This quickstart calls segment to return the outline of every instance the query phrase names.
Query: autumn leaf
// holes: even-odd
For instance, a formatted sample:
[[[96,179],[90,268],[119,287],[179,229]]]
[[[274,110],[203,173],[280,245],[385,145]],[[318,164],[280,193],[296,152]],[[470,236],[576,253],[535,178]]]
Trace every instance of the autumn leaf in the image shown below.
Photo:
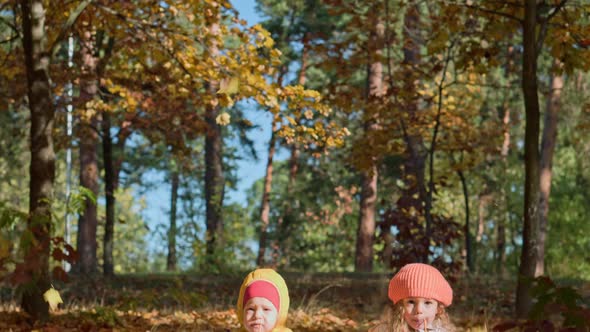
[[[232,78],[225,78],[221,80],[220,85],[220,89],[216,92],[219,94],[224,94],[228,95],[235,94],[239,92],[239,79],[235,77],[230,77]]]
[[[46,291],[43,295],[44,300],[47,302],[52,310],[56,310],[59,304],[63,302],[60,295],[58,291],[52,287]]]
[[[229,124],[230,122],[230,118],[231,118],[229,114],[224,112],[224,113],[219,114],[216,118],[216,123],[222,126],[225,126]]]

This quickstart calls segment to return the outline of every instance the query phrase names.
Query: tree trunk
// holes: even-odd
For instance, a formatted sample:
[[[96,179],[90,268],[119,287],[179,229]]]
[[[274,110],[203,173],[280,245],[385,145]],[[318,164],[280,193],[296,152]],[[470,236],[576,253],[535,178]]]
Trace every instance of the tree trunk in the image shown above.
[[[259,247],[257,259],[257,264],[260,268],[265,265],[266,242],[267,236],[267,229],[269,225],[270,205],[270,198],[272,183],[273,159],[276,149],[276,133],[277,127],[275,119],[273,119],[273,123],[271,131],[271,137],[269,143],[268,157],[264,182],[261,206],[260,215],[261,226],[259,242]]]
[[[292,204],[295,197],[293,197],[294,188],[299,166],[299,160],[300,150],[298,145],[295,141],[290,148],[289,169],[289,176],[287,186],[287,197],[289,201],[284,204],[281,215],[278,220],[278,239],[275,247],[277,252],[274,259],[278,262],[278,253],[282,252],[283,261],[285,266],[288,266],[288,260],[291,242],[289,234],[290,230],[290,223],[292,219],[293,204]],[[309,44],[310,33],[305,33],[302,39],[302,53],[300,70],[298,76],[298,84],[304,87],[306,80],[306,72],[308,64]],[[281,75],[281,82],[284,75]]]
[[[115,172],[113,162],[113,158],[112,139],[110,131],[111,129],[111,114],[105,111],[103,114],[102,126],[103,140],[103,152],[105,176],[106,215],[105,228],[103,242],[103,274],[106,276],[110,276],[114,275],[114,262],[113,258],[115,211],[115,198],[114,194],[115,190],[114,177]]]
[[[373,261],[373,245],[375,234],[378,172],[376,156],[371,156],[372,160],[370,169],[362,170],[361,181],[361,191],[359,215],[359,221],[357,233],[356,251],[355,260],[355,271],[372,271]],[[382,47],[384,32],[384,25],[372,14],[373,23],[368,42],[368,54],[369,64],[367,68],[367,106],[365,109],[365,114],[364,135],[370,138],[378,127],[378,115],[374,113],[372,105],[376,104],[383,93],[383,66],[381,60]]]
[[[216,266],[219,263],[217,255],[223,244],[223,218],[222,213],[224,190],[224,181],[222,151],[223,140],[220,126],[216,122],[216,118],[219,114],[219,109],[217,105],[210,104],[206,106],[205,115],[207,126],[207,131],[205,139],[205,162],[206,166],[205,173],[206,224],[206,246],[207,264]],[[207,89],[212,96],[215,96],[219,86],[219,82],[213,81],[207,83]],[[216,57],[219,52],[217,43],[213,42],[209,51],[212,57]],[[214,23],[211,27],[212,34],[215,35],[219,33],[219,25]]]
[[[560,64],[558,60],[554,60],[553,67],[553,72],[551,75],[551,89],[547,101],[542,140],[541,144],[540,175],[540,201],[539,205],[540,213],[539,217],[538,252],[535,274],[537,276],[545,274],[545,264],[544,266],[546,236],[548,220],[550,191],[551,187],[552,169],[552,161],[556,144],[557,130],[557,123],[558,119],[557,114],[560,108],[561,100],[561,93],[563,86],[563,77],[555,72],[559,69]]]
[[[22,299],[22,308],[35,320],[46,321],[49,317],[48,304],[43,299],[43,293],[50,288],[49,267],[49,258],[51,227],[51,204],[55,174],[55,155],[52,136],[55,108],[49,82],[49,56],[45,48],[45,12],[43,6],[43,1],[37,0],[21,0],[23,41],[27,79],[28,101],[31,114],[30,141],[31,160],[30,164],[29,209],[29,218],[27,224],[27,230],[33,237],[35,242],[26,252],[26,264],[32,268],[27,269],[27,275],[31,280],[31,284],[24,288]]]
[[[472,242],[472,237],[470,229],[470,220],[469,197],[467,183],[463,172],[459,170],[457,173],[461,181],[462,186],[465,204],[465,224],[464,228],[465,238],[465,258],[467,265],[468,271],[473,274],[474,270],[473,253]]]
[[[535,277],[536,263],[538,259],[538,248],[537,243],[539,235],[539,205],[540,199],[539,182],[539,168],[540,164],[539,149],[540,118],[537,79],[537,51],[536,47],[537,5],[536,0],[525,0],[525,14],[523,22],[523,47],[522,84],[526,113],[525,138],[525,165],[524,214],[522,247],[516,296],[516,313],[518,318],[526,318],[532,306],[531,289],[531,279]]]
[[[476,242],[479,243],[482,241],[484,230],[485,232],[485,223],[488,207],[492,201],[493,197],[488,188],[486,187],[483,192],[479,194],[478,211],[478,226],[476,234]]]
[[[298,201],[294,195],[294,190],[296,178],[298,171],[300,150],[296,144],[291,146],[291,152],[289,162],[289,176],[287,186],[287,197],[289,201],[284,202],[282,212],[277,223],[279,231],[276,247],[275,261],[278,265],[279,257],[279,252],[282,260],[281,264],[284,268],[289,266],[289,260],[290,250],[292,243],[292,238],[290,235],[291,229],[291,225],[293,218],[293,211],[298,205]]]
[[[395,239],[391,231],[389,226],[388,228],[384,230],[382,237],[383,242],[384,244],[382,256],[382,261],[385,268],[390,268],[392,267],[393,257],[393,248],[394,250],[393,244]]]
[[[98,174],[98,139],[97,128],[98,124],[97,115],[93,113],[88,120],[80,119],[80,185],[91,191],[97,198],[99,193]],[[85,202],[84,212],[79,217],[77,240],[79,259],[77,271],[84,274],[91,274],[97,271],[97,246],[96,235],[98,222],[97,215],[97,204],[88,198]],[[81,47],[80,51],[82,59],[82,64],[80,81],[80,105],[84,105],[95,98],[98,91],[97,71],[96,42],[93,32],[88,29],[82,33]]]
[[[177,268],[176,245],[177,225],[177,203],[178,199],[179,177],[179,173],[176,165],[175,164],[171,174],[171,191],[170,218],[170,224],[168,232],[168,240],[167,271],[175,271]]]
[[[375,215],[377,196],[377,169],[374,165],[372,169],[374,173],[367,171],[362,176],[361,198],[360,202],[359,225],[357,233],[357,239],[355,263],[355,271],[361,271],[368,272],[372,271],[373,255],[373,243],[375,231]]]
[[[404,155],[404,166],[402,174],[407,189],[402,193],[404,201],[413,202],[413,207],[418,213],[418,218],[424,215],[424,205],[427,201],[426,184],[425,177],[427,152],[424,146],[423,138],[419,133],[409,132],[405,132],[405,139],[406,147]],[[418,107],[417,103],[414,99],[416,92],[415,82],[419,79],[418,73],[415,69],[420,65],[421,59],[419,50],[421,42],[418,38],[420,21],[418,4],[413,0],[404,17],[404,59],[403,63],[408,66],[404,84],[405,95],[410,96],[405,101],[406,112],[408,113],[408,121],[411,125],[403,125],[403,128],[418,127]],[[428,241],[430,225],[426,224],[424,226],[423,238],[426,248],[421,258],[422,262],[428,262],[429,252],[429,241]],[[428,224],[431,220],[426,220]]]
[[[103,243],[103,275],[108,276],[114,275],[114,261],[113,257],[114,241],[115,210],[116,204],[116,200],[115,193],[118,187],[119,175],[121,168],[126,140],[131,133],[129,122],[125,121],[121,126],[118,136],[117,144],[113,145],[113,138],[111,134],[111,114],[108,112],[103,112],[102,119],[103,159],[105,175],[105,180],[106,216]]]
[[[509,199],[508,194],[506,177],[504,177],[500,180],[501,186],[501,197],[505,211],[505,218],[501,216],[498,219],[496,229],[496,252],[495,256],[496,260],[496,271],[499,276],[504,276],[506,272],[505,266],[506,262],[506,227],[509,225],[510,211],[508,203]],[[501,150],[501,158],[503,167],[506,171],[508,168],[508,157],[510,149],[511,136],[510,129],[511,112],[508,97],[505,97],[502,108],[503,112],[502,116],[503,132],[503,140]],[[510,46],[508,50],[508,61],[505,67],[505,75],[508,87],[510,87],[510,79],[514,64],[513,58],[514,52],[514,47]]]

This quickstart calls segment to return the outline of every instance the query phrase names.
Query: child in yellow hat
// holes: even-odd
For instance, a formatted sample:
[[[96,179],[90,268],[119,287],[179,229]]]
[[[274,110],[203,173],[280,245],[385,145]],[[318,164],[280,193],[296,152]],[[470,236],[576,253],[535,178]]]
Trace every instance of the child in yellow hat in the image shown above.
[[[240,331],[255,332],[291,332],[291,330],[285,327],[289,306],[289,299],[288,290],[285,281],[278,273],[271,269],[256,269],[248,274],[245,278],[240,289],[237,305],[237,313],[239,321],[242,327]]]
[[[456,330],[451,323],[445,308],[451,305],[453,297],[453,292],[451,287],[439,270],[428,264],[414,263],[403,266],[389,282],[388,296],[392,302],[392,306],[387,308],[384,321],[368,331],[373,332],[451,332]]]

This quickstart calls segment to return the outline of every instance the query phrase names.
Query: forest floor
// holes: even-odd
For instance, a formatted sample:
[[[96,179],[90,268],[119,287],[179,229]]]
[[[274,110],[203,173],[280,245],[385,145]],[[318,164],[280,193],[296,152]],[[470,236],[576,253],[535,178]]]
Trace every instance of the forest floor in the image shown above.
[[[64,302],[57,311],[53,312],[50,321],[41,326],[30,326],[26,316],[15,304],[15,290],[0,287],[0,331],[188,331],[238,331],[239,325],[234,308],[242,278],[246,273],[228,275],[169,274],[147,275],[121,275],[109,279],[97,278],[79,278],[64,284],[55,285]],[[365,331],[377,322],[383,309],[387,303],[388,274],[282,273],[289,287],[291,302],[288,324],[294,331],[310,332],[329,331]],[[515,280],[499,280],[486,277],[469,277],[451,281],[454,291],[453,305],[449,309],[449,314],[460,331],[491,331],[493,326],[499,322],[509,319],[514,306]],[[590,295],[590,283],[576,282],[576,286],[586,295]]]

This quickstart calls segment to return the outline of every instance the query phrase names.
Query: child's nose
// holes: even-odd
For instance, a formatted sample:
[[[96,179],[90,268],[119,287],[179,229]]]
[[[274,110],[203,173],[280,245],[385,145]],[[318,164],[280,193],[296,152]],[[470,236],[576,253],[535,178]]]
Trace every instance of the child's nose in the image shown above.
[[[421,314],[423,310],[423,308],[421,304],[418,304],[414,306],[414,312],[417,314]]]
[[[259,309],[255,310],[255,317],[257,318],[262,317],[262,313],[263,313],[262,309]]]

